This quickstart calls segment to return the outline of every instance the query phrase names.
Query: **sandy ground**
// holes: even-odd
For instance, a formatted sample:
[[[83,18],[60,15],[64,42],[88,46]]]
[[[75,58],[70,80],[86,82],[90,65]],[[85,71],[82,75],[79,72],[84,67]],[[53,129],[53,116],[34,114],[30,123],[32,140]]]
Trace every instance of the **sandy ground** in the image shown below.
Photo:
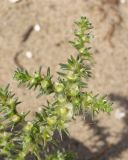
[[[56,78],[56,72],[58,68],[58,63],[65,62],[68,57],[76,51],[68,44],[68,41],[72,39],[73,31],[73,22],[81,16],[87,16],[94,26],[93,33],[95,37],[92,44],[94,54],[95,64],[92,69],[93,77],[89,82],[89,90],[93,90],[95,93],[99,93],[103,95],[108,95],[108,97],[113,103],[113,111],[111,115],[101,114],[97,116],[93,122],[90,120],[82,120],[79,116],[76,121],[71,123],[69,128],[70,128],[71,137],[67,142],[66,147],[69,147],[73,151],[78,152],[79,160],[127,160],[128,158],[128,110],[127,111],[128,103],[128,17],[128,1],[124,4],[109,3],[113,0],[108,0],[107,3],[101,4],[101,0],[26,0],[22,0],[18,3],[13,4],[8,1],[10,0],[1,0],[0,3],[0,85],[4,87],[7,83],[11,83],[10,88],[20,96],[20,100],[24,102],[19,106],[19,110],[24,111],[31,110],[31,114],[29,118],[31,118],[38,109],[40,105],[45,103],[46,97],[38,99],[34,98],[35,94],[36,93],[30,92],[23,88],[17,88],[17,83],[12,80],[14,70],[18,67],[14,57],[19,53],[18,58],[19,64],[31,72],[36,71],[41,64],[45,72],[46,67],[50,66],[53,74]],[[39,32],[32,31],[25,41],[25,36],[32,26],[37,24],[41,27]],[[32,58],[26,57],[26,52],[32,52]],[[119,118],[119,113],[122,113],[123,118]]]

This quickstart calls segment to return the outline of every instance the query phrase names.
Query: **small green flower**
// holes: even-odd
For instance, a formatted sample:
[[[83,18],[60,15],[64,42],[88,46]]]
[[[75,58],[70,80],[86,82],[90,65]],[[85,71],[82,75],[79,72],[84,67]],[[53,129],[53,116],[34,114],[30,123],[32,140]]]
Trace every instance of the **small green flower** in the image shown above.
[[[15,108],[16,104],[16,101],[12,98],[10,98],[7,103],[12,109]]]
[[[27,122],[27,123],[24,128],[24,131],[27,132],[31,131],[32,127],[33,127],[33,123],[31,122]]]
[[[41,84],[42,89],[47,89],[49,86],[50,85],[48,80],[43,80],[42,79]]]
[[[71,118],[72,120],[73,114],[73,107],[72,103],[69,103],[65,104],[64,108],[68,109],[67,110],[66,118],[70,120]]]
[[[69,87],[67,91],[67,94],[71,96],[74,96],[78,95],[79,91],[80,91],[78,85],[79,84],[73,84],[69,85]]]
[[[47,120],[48,125],[50,125],[51,126],[55,124],[57,120],[57,117],[55,116],[51,117],[48,117]]]
[[[65,107],[63,106],[59,108],[59,113],[61,117],[65,117],[67,115],[68,111],[69,110]]]
[[[76,81],[78,78],[78,74],[76,74],[72,71],[69,71],[66,76],[68,80],[72,81]]]
[[[20,121],[21,119],[21,117],[15,114],[16,115],[13,115],[11,119],[12,119],[12,122],[16,123]]]
[[[67,101],[66,96],[62,94],[58,94],[57,97],[57,101],[62,104],[66,102]]]
[[[55,92],[59,93],[63,91],[64,89],[64,84],[62,83],[56,82],[54,86],[55,90]]]

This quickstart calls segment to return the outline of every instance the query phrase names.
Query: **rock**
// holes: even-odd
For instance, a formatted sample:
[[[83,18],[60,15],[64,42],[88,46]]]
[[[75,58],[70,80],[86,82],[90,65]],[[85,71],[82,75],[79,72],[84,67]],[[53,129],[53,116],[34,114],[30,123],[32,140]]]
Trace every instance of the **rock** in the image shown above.
[[[9,2],[14,3],[21,1],[19,0],[9,0]]]

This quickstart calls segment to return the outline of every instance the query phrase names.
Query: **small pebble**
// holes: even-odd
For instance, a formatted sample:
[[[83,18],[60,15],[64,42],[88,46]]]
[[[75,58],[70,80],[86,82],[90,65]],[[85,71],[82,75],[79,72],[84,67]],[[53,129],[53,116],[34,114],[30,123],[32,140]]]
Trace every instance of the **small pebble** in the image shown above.
[[[15,3],[21,0],[9,0],[9,2],[14,3]]]
[[[40,108],[39,106],[38,111],[41,112],[42,110],[41,106]]]
[[[38,32],[39,32],[41,28],[39,24],[37,24],[34,26],[34,30]]]
[[[126,2],[126,0],[120,0],[120,3],[125,4]]]
[[[119,110],[121,109],[116,109],[115,114],[115,118],[120,120],[121,119],[125,117],[126,115],[125,111]]]
[[[32,58],[32,52],[31,51],[27,51],[26,53],[26,57],[30,59]]]

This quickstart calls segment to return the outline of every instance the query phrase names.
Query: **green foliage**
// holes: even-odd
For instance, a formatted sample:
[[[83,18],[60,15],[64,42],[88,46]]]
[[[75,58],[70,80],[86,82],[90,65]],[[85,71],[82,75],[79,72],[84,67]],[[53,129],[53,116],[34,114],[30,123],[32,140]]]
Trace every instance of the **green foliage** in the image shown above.
[[[15,71],[14,78],[15,79],[18,81],[19,81],[19,86],[24,84],[25,85],[30,89],[34,88],[35,90],[38,87],[40,91],[39,94],[45,94],[43,93],[48,94],[53,92],[53,90],[52,77],[50,73],[50,68],[47,69],[47,74],[45,75],[43,74],[42,76],[41,72],[41,68],[40,67],[39,71],[34,73],[34,75],[31,75],[25,70],[18,69]]]
[[[31,89],[38,89],[40,95],[53,93],[53,101],[47,103],[47,105],[42,107],[41,111],[36,113],[36,115],[31,122],[24,120],[27,114],[23,113],[18,113],[17,109],[17,105],[20,103],[8,89],[8,87],[4,89],[0,88],[0,151],[0,155],[4,156],[8,160],[24,160],[27,155],[31,154],[38,160],[42,160],[41,153],[43,148],[44,153],[48,144],[57,144],[56,140],[53,133],[58,132],[62,138],[64,132],[68,135],[68,123],[74,118],[82,112],[83,114],[91,111],[92,114],[95,114],[101,111],[105,112],[110,113],[111,109],[111,105],[106,101],[104,97],[96,96],[92,94],[92,92],[83,91],[87,85],[87,80],[91,75],[90,67],[90,63],[92,58],[90,51],[90,47],[87,47],[84,45],[89,43],[92,37],[88,30],[90,30],[92,27],[90,23],[86,17],[81,17],[80,20],[75,23],[76,25],[75,36],[74,40],[69,42],[76,48],[78,53],[77,57],[71,56],[65,64],[60,64],[60,70],[58,73],[58,80],[55,82],[53,82],[49,67],[47,71],[46,75],[41,73],[41,68],[31,76],[27,71],[19,69],[15,71],[14,79],[18,81],[19,85],[23,85]],[[72,154],[66,153],[57,152],[57,154],[51,155],[46,157],[46,160],[74,160]],[[20,125],[20,129],[18,128]]]
[[[65,153],[57,152],[56,154],[50,155],[47,157],[46,156],[46,160],[74,160],[74,154],[70,153]]]

